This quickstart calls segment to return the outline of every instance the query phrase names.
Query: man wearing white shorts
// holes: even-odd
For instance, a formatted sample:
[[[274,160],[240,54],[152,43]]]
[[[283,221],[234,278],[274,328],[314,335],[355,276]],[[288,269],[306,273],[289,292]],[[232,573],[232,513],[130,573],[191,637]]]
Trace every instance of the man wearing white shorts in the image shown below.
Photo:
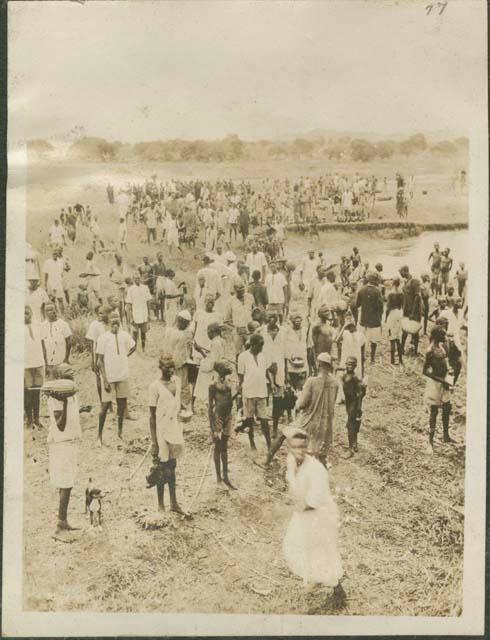
[[[141,276],[137,272],[134,277],[134,283],[128,288],[126,300],[126,304],[128,321],[133,327],[133,338],[136,345],[138,340],[138,334],[141,334],[141,341],[142,351],[145,352],[146,334],[149,328],[149,302],[153,299],[148,287],[141,283]]]
[[[270,450],[271,442],[267,416],[267,402],[268,392],[267,383],[270,382],[266,355],[263,353],[264,339],[261,334],[251,334],[249,349],[241,353],[238,357],[237,370],[243,402],[244,421],[237,430],[242,431],[248,427],[248,432],[251,449],[256,451],[253,428],[255,417],[259,420],[268,450]]]
[[[97,365],[102,377],[101,400],[101,411],[99,415],[99,425],[98,436],[99,446],[102,446],[102,435],[107,413],[114,397],[117,403],[118,437],[122,439],[123,422],[129,394],[129,369],[128,358],[136,350],[136,344],[130,334],[120,328],[120,319],[118,314],[112,314],[109,319],[109,329],[98,338],[96,351],[97,355]]]
[[[383,311],[383,300],[382,295],[378,287],[378,277],[376,273],[369,271],[366,277],[368,283],[359,289],[356,302],[356,307],[361,309],[360,320],[360,329],[364,332],[366,340],[371,346],[371,364],[375,364],[375,358],[377,345],[381,340],[381,323]]]

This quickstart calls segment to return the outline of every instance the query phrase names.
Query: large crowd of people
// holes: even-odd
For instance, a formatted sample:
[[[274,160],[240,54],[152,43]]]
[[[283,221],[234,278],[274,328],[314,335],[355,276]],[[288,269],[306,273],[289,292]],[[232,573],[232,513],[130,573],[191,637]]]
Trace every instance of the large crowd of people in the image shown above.
[[[73,314],[87,318],[86,338],[99,401],[97,443],[104,447],[104,429],[108,412],[115,407],[119,437],[124,439],[132,390],[131,357],[137,350],[145,351],[154,339],[151,326],[161,325],[164,332],[158,343],[158,379],[146,381],[152,461],[147,485],[156,487],[158,509],[164,510],[164,486],[168,485],[171,511],[187,516],[177,499],[177,462],[184,449],[183,423],[192,420],[198,407],[205,407],[213,449],[216,480],[230,490],[240,487],[229,471],[230,435],[246,432],[251,450],[256,450],[255,427],[259,426],[267,451],[254,459],[259,467],[268,467],[285,441],[289,449],[287,475],[292,491],[303,496],[306,510],[315,510],[318,520],[307,519],[312,531],[301,549],[299,521],[292,522],[284,546],[290,568],[307,580],[322,582],[338,589],[342,570],[336,550],[336,519],[327,481],[332,459],[334,414],[344,412],[349,458],[357,456],[364,398],[369,393],[367,372],[381,362],[384,336],[388,340],[390,366],[399,367],[419,355],[422,335],[429,337],[423,364],[429,421],[428,440],[432,449],[439,412],[442,418],[443,440],[450,443],[451,396],[464,362],[464,342],[460,336],[467,317],[467,274],[464,263],[455,268],[450,249],[435,244],[423,273],[412,273],[420,265],[404,265],[396,277],[385,278],[382,262],[369,266],[356,247],[337,264],[330,264],[325,253],[310,248],[302,260],[293,264],[285,253],[286,224],[307,222],[313,226],[323,198],[337,216],[372,209],[379,182],[376,178],[346,178],[336,174],[316,179],[264,180],[259,190],[246,181],[179,181],[132,183],[117,192],[107,184],[107,200],[118,239],[102,237],[97,214],[79,203],[63,209],[48,231],[51,256],[43,261],[38,250],[28,243],[26,253],[25,362],[25,417],[28,428],[44,429],[40,419],[41,394],[45,393],[50,420],[47,430],[51,482],[61,493],[55,538],[66,541],[71,535],[67,515],[71,489],[75,483],[78,451],[81,435],[79,413],[81,405],[70,360]],[[307,569],[298,560],[298,553],[308,553],[320,525],[332,543],[323,561]],[[202,265],[179,282],[173,262],[183,254],[193,264],[197,254]],[[128,250],[134,243],[146,243],[147,254],[139,265],[129,265]],[[72,251],[86,251],[85,266],[74,288]],[[109,251],[102,263],[99,254]]]
[[[286,179],[242,180],[191,181],[173,180],[158,183],[154,177],[141,183],[129,182],[116,193],[112,184],[106,185],[108,203],[114,207],[118,216],[118,245],[121,250],[127,250],[127,220],[144,225],[148,243],[159,243],[164,237],[170,252],[182,250],[182,245],[194,246],[199,228],[203,225],[205,229],[204,240],[206,249],[211,251],[222,242],[235,243],[245,241],[254,229],[264,227],[271,233],[275,232],[279,245],[284,238],[285,226],[292,224],[317,234],[316,225],[323,221],[352,222],[369,219],[374,212],[376,199],[392,199],[386,177],[382,180],[374,176],[348,176],[335,173],[314,178],[303,177],[296,181]],[[78,229],[92,239],[93,250],[104,249],[97,215],[92,215],[90,206],[77,203],[61,210],[59,218],[49,230],[52,243],[58,243],[65,239],[75,243]],[[408,203],[413,197],[415,180],[412,175],[407,181],[398,173],[396,179],[396,210],[399,216],[406,218],[408,214]]]

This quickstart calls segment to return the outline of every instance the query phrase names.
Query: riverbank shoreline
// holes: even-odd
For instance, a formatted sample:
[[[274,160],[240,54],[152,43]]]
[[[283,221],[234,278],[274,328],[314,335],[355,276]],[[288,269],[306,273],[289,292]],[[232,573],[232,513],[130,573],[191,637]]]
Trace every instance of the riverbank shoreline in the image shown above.
[[[335,230],[336,231],[365,231],[394,230],[407,230],[409,235],[418,235],[425,231],[444,231],[468,229],[468,222],[427,223],[421,222],[382,221],[368,221],[350,223],[334,222],[323,222],[316,225],[318,230],[323,231]],[[310,225],[291,224],[286,226],[287,232],[304,232]]]

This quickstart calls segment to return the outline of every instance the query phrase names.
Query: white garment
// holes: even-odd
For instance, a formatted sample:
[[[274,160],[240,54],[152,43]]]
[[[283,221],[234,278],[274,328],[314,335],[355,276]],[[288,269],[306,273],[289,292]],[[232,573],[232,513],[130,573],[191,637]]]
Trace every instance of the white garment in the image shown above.
[[[198,283],[195,288],[194,293],[194,298],[196,306],[196,311],[205,309],[205,300],[206,296],[210,293],[207,287],[205,286],[201,288]]]
[[[88,278],[88,289],[93,291],[97,293],[100,292],[101,283],[100,270],[95,263],[95,260],[90,260],[86,259],[85,273],[92,274]]]
[[[43,321],[41,310],[43,304],[48,304],[50,300],[45,289],[39,287],[34,291],[28,292],[26,300],[26,305],[30,306],[32,311],[33,321],[39,322]]]
[[[100,227],[97,221],[93,220],[92,221],[90,224],[90,229],[95,239],[96,238],[100,235]]]
[[[228,211],[228,224],[237,224],[239,214],[237,209],[231,207]]]
[[[217,238],[217,228],[213,226],[214,227],[208,226],[205,231],[205,248],[207,252],[212,251],[216,248]]]
[[[306,370],[307,358],[307,338],[308,328],[303,326],[297,331],[291,326],[287,326],[284,331],[285,355],[288,360],[295,358],[302,358],[305,364],[305,367],[301,369],[294,369],[294,371],[302,371]]]
[[[133,322],[137,324],[147,323],[148,319],[148,307],[147,302],[153,299],[147,286],[142,284],[138,285],[134,284],[129,287],[127,292],[126,303],[131,304]]]
[[[121,243],[125,243],[127,240],[127,226],[125,221],[119,223],[118,234],[118,242]]]
[[[263,336],[264,340],[263,352],[266,357],[267,362],[277,364],[277,371],[275,375],[276,384],[282,388],[285,384],[285,360],[286,356],[285,333],[281,328],[274,340],[265,327],[261,334]]]
[[[307,454],[302,464],[298,468],[293,456],[289,453],[287,463],[287,478],[291,493],[298,502],[298,509],[293,515],[289,523],[283,545],[284,556],[291,571],[302,578],[305,583],[318,583],[335,588],[343,574],[340,555],[337,547],[338,531],[338,512],[337,507],[330,493],[327,470],[319,461]],[[304,507],[311,507],[307,511]]]
[[[228,219],[228,213],[225,211],[219,211],[217,214],[217,227],[220,229],[224,230]]]
[[[205,349],[210,349],[210,341],[207,332],[209,325],[213,323],[223,324],[223,318],[222,314],[216,311],[206,312],[208,311],[202,310],[196,310],[194,317],[196,328],[194,339],[199,346]]]
[[[460,336],[460,322],[458,318],[450,308],[446,308],[440,312],[439,317],[447,318],[448,324],[448,328],[447,332],[449,336],[452,336],[454,342],[458,349],[462,351]]]
[[[225,257],[224,254],[218,255],[220,254],[214,254],[214,263],[213,261],[212,266],[215,265],[222,265],[226,267],[227,262]]]
[[[162,290],[166,297],[165,300],[165,323],[167,327],[174,326],[179,306],[179,297],[173,297],[178,295],[179,291],[175,283],[172,279],[165,277],[163,281],[163,286]]]
[[[388,332],[388,336],[390,340],[401,339],[402,333],[402,322],[403,314],[402,309],[392,309],[389,313],[387,318],[385,327]]]
[[[342,333],[342,345],[340,366],[344,369],[347,358],[354,357],[357,359],[357,365],[355,371],[356,376],[360,378],[362,377],[361,354],[361,349],[366,343],[366,336],[361,332],[356,330],[352,333],[346,330]]]
[[[40,279],[41,275],[39,272],[39,255],[37,251],[35,251],[30,243],[26,243],[25,264],[26,268],[26,272],[25,274],[26,280],[35,279]]]
[[[105,333],[108,329],[106,325],[102,322],[98,320],[95,320],[90,323],[85,336],[87,339],[92,341],[92,345],[93,353],[96,353],[97,342],[99,337]]]
[[[156,434],[160,459],[164,461],[168,458],[168,444],[180,445],[184,444],[182,424],[178,420],[178,413],[180,409],[181,401],[181,384],[180,380],[177,376],[173,376],[171,380],[175,386],[175,395],[169,390],[161,380],[156,380],[151,383],[149,387],[149,407],[156,407]]]
[[[46,356],[46,365],[55,366],[63,363],[66,357],[66,339],[72,335],[71,329],[67,322],[61,319],[58,319],[53,322],[46,320],[41,325],[41,337],[45,344]]]
[[[318,302],[319,293],[325,282],[325,279],[319,280],[316,276],[310,283],[308,293],[308,297],[311,301],[311,311],[310,316],[313,322],[316,322],[318,317],[317,312],[319,307]]]
[[[146,210],[146,225],[148,229],[152,229],[156,228],[157,224],[157,219],[156,212],[154,209],[150,208]]]
[[[214,364],[225,357],[225,343],[222,337],[218,336],[215,336],[209,346],[209,352],[207,356],[201,360],[198,374],[194,390],[194,397],[205,402],[208,400],[209,387],[215,378]]]
[[[67,398],[67,410],[66,425],[64,430],[60,431],[57,425],[54,413],[63,410],[63,402],[49,396],[47,403],[50,419],[50,423],[47,441],[49,443],[73,441],[74,440],[81,440],[82,434],[80,423],[79,410],[78,395],[76,394]]]
[[[284,304],[285,300],[284,287],[286,287],[287,283],[286,279],[282,273],[279,272],[274,274],[272,273],[267,274],[265,281],[265,285],[267,289],[268,299],[270,304]]]
[[[63,243],[64,234],[63,229],[61,225],[51,225],[49,232],[50,241],[53,245],[58,244],[62,245]]]
[[[99,337],[97,342],[96,353],[104,357],[104,363],[107,380],[110,383],[124,381],[129,377],[128,352],[135,347],[135,343],[132,337],[125,330],[119,330],[117,334],[112,333],[112,331],[107,331]]]
[[[345,210],[349,210],[352,208],[353,200],[353,195],[351,191],[345,191],[343,194],[342,199],[342,203],[343,207]]]
[[[211,210],[207,208],[203,208],[202,213],[202,219],[205,227],[209,226],[213,220],[212,214]]]
[[[210,294],[215,295],[222,292],[221,279],[219,274],[217,270],[213,268],[209,267],[204,267],[197,272],[197,279],[202,276],[205,280],[205,284],[207,289]]]
[[[281,223],[277,223],[273,225],[273,227],[276,232],[276,237],[280,242],[284,240],[285,234],[285,225]]]
[[[77,394],[67,399],[67,412],[65,429],[61,431],[56,425],[55,412],[63,410],[63,403],[50,397],[47,404],[50,417],[50,426],[48,435],[49,471],[50,484],[57,488],[71,488],[75,485],[78,468],[78,462],[81,434],[78,399]]]
[[[179,246],[178,229],[176,220],[170,216],[169,216],[167,220],[166,226],[167,238],[167,244],[170,246]]]
[[[334,308],[339,301],[339,295],[335,287],[332,283],[327,280],[323,285],[319,291],[318,296],[316,304],[318,310],[322,305],[326,305],[330,309]]]
[[[245,293],[243,301],[239,300],[236,296],[231,297],[229,303],[225,316],[226,320],[230,322],[236,328],[246,328],[248,323],[252,320],[252,311],[254,303],[254,299],[251,294]]]
[[[258,251],[255,255],[253,252],[248,253],[246,257],[246,265],[249,269],[249,274],[251,280],[252,275],[255,270],[259,271],[262,276],[262,269],[267,268],[267,261],[263,252]]]
[[[237,371],[239,375],[243,375],[242,393],[244,399],[249,398],[267,398],[268,394],[267,385],[267,369],[269,365],[266,356],[263,352],[254,357],[249,351],[244,351],[238,356],[237,367]]]
[[[29,329],[29,325],[25,324],[25,338],[24,361],[24,368],[37,368],[45,365],[41,339],[41,326],[36,322],[31,322],[32,338]]]
[[[48,293],[56,294],[56,297],[61,297],[63,292],[63,285],[62,280],[64,264],[61,259],[54,260],[53,258],[50,258],[45,261],[43,268],[44,275],[47,275],[47,283],[46,285]]]

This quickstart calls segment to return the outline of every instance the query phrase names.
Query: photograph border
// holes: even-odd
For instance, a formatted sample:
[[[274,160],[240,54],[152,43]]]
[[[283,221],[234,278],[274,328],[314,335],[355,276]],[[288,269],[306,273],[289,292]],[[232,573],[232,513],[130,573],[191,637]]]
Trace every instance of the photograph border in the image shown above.
[[[214,614],[163,614],[64,612],[51,613],[22,611],[22,542],[23,466],[22,404],[18,399],[23,395],[23,356],[24,342],[22,318],[25,268],[23,251],[18,249],[25,245],[26,195],[20,184],[25,184],[27,155],[25,147],[8,148],[9,185],[16,188],[7,190],[6,245],[6,280],[2,291],[8,304],[5,315],[5,337],[4,438],[2,635],[11,637],[108,636],[228,636],[383,635],[481,635],[484,631],[485,599],[485,527],[486,493],[486,435],[487,389],[482,383],[483,373],[487,381],[488,345],[487,309],[488,295],[488,153],[487,79],[483,77],[480,95],[474,96],[472,126],[470,133],[469,208],[469,245],[468,268],[471,278],[469,293],[466,454],[463,601],[463,612],[459,618],[384,616],[314,616]],[[9,112],[9,132],[16,127],[16,113],[11,104]],[[487,56],[486,34],[482,26],[481,51]],[[6,131],[6,109],[2,109],[5,120],[1,133]],[[4,53],[3,49],[0,56],[3,71]],[[8,11],[1,11],[2,21]]]

